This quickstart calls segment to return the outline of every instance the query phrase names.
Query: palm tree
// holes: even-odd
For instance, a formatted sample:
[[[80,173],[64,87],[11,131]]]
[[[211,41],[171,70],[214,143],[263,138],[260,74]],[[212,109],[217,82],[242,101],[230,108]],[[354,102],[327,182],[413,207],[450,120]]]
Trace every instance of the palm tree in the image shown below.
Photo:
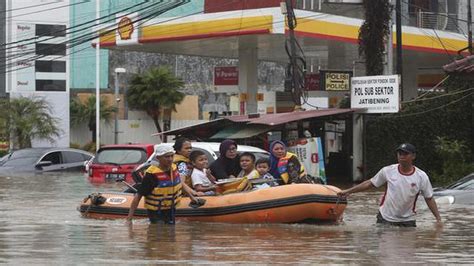
[[[70,104],[70,121],[72,125],[79,125],[87,122],[88,127],[92,134],[92,142],[96,142],[96,95],[92,95],[87,98],[85,102],[81,102],[78,98],[71,99]],[[117,112],[116,107],[106,105],[105,100],[101,99],[100,102],[100,118],[107,123],[112,122],[113,114]]]
[[[184,86],[184,82],[180,79],[173,76],[167,68],[163,67],[153,68],[144,73],[134,75],[131,80],[130,87],[127,92],[127,101],[130,108],[132,109],[145,111],[152,119],[158,132],[162,132],[159,120],[162,109],[167,108],[176,111],[176,105],[182,102],[185,96],[183,92],[177,91]],[[171,116],[170,111],[167,116]],[[166,117],[168,121],[171,117]]]
[[[383,64],[386,38],[390,31],[390,27],[389,22],[390,20],[391,6],[388,0],[364,0],[363,4],[365,11],[365,20],[359,31],[359,54],[365,57],[365,62],[367,75],[379,75],[383,73],[384,66]]]
[[[61,132],[60,128],[58,126],[59,120],[51,115],[52,111],[48,102],[42,98],[38,98],[18,97],[20,98],[2,99],[0,105],[1,110],[0,113],[1,120],[5,121],[8,128],[7,134],[9,131],[15,142],[14,147],[20,148],[30,148],[32,139],[42,139],[54,142],[54,137],[59,137]]]

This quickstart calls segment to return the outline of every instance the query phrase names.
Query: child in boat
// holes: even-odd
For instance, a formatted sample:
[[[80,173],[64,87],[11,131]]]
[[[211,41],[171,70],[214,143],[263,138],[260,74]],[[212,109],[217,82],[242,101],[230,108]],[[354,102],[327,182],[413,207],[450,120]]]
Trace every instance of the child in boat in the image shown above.
[[[191,162],[193,166],[192,175],[191,173],[192,184],[195,191],[199,192],[203,192],[205,195],[210,196],[216,195],[216,189],[214,184],[210,180],[207,176],[208,159],[204,152],[199,150],[194,150],[196,151],[192,151],[189,157]]]
[[[237,177],[241,178],[245,177],[249,180],[255,179],[259,177],[257,170],[255,170],[255,157],[252,153],[248,152],[245,152],[240,155],[240,166],[242,170],[240,172]]]
[[[278,184],[275,180],[273,176],[269,173],[270,167],[270,163],[269,159],[265,158],[261,158],[256,161],[255,166],[256,169],[259,174],[259,179],[262,184],[258,185],[254,185],[254,187],[263,188],[269,187],[272,186],[277,186]]]

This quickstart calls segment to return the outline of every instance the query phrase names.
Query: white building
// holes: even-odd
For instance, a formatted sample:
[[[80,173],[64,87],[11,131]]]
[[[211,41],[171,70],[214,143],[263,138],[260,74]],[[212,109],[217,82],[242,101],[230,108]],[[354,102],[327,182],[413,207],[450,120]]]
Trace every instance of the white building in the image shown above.
[[[33,147],[55,146],[60,147],[68,147],[70,142],[69,137],[69,66],[68,51],[66,41],[66,30],[69,24],[69,0],[7,0],[6,9],[6,39],[8,44],[7,49],[6,92],[10,94],[10,98],[21,97],[42,97],[49,102],[52,109],[52,116],[58,118],[61,134],[53,143],[37,140],[32,141]]]

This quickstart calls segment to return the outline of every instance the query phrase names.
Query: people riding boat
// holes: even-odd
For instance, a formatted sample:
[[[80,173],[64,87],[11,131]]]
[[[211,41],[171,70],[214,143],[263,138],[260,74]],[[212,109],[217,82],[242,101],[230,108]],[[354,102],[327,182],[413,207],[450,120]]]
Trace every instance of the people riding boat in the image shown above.
[[[299,160],[296,155],[287,151],[287,146],[281,141],[277,140],[272,142],[270,146],[270,173],[280,185],[293,183],[298,180],[304,178],[306,174],[303,164]]]
[[[199,191],[197,191],[192,188],[192,184],[191,175],[193,168],[192,162],[190,160],[190,155],[192,151],[192,144],[190,140],[182,137],[175,140],[173,147],[175,151],[175,155],[174,156],[173,161],[176,165],[182,181],[183,189],[188,195],[200,196],[204,196],[205,194]]]
[[[208,164],[208,159],[205,153],[199,150],[191,151],[190,158],[193,165],[193,168],[191,176],[192,181],[192,185],[195,191],[202,193],[207,196],[212,196],[216,195],[216,188],[214,183],[208,178],[207,170]]]
[[[242,170],[240,166],[240,159],[239,155],[237,151],[237,143],[233,140],[228,139],[223,141],[220,145],[219,150],[220,153],[218,159],[213,162],[210,166],[210,174],[218,180],[222,179],[235,178],[240,172]]]
[[[156,223],[159,221],[169,224],[174,224],[174,216],[176,205],[180,201],[182,193],[182,183],[176,166],[173,162],[174,151],[173,148],[167,145],[161,144],[156,146],[155,151],[156,159],[160,162],[158,166],[152,165],[148,167],[143,178],[142,184],[139,186],[137,191],[131,204],[127,220],[131,221],[142,197],[145,196],[145,206],[149,219],[151,223]]]

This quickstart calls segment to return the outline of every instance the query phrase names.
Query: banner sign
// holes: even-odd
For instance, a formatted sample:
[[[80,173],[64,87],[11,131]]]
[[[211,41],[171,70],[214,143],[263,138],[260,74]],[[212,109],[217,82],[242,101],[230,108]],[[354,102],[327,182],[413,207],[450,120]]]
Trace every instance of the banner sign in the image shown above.
[[[367,109],[366,113],[397,113],[399,110],[399,79],[398,75],[390,75],[386,76],[376,76],[354,77],[351,81],[351,108],[365,108]]]
[[[234,66],[229,66],[225,67],[215,67],[214,70],[214,86],[231,85],[238,85],[238,79],[239,75],[238,71],[238,67]]]
[[[305,90],[310,91],[319,91],[320,89],[320,74],[314,73],[309,73],[305,75]]]
[[[289,151],[297,155],[298,159],[302,162],[308,175],[316,177],[320,177],[326,184],[327,182],[325,173],[324,158],[324,154],[323,152],[321,138],[317,137],[309,138],[299,139],[295,141],[288,144],[288,151]]]
[[[350,82],[352,75],[352,71],[332,71],[322,70],[324,71],[320,71],[321,79],[321,85],[324,90],[329,91],[349,91],[350,89]]]

